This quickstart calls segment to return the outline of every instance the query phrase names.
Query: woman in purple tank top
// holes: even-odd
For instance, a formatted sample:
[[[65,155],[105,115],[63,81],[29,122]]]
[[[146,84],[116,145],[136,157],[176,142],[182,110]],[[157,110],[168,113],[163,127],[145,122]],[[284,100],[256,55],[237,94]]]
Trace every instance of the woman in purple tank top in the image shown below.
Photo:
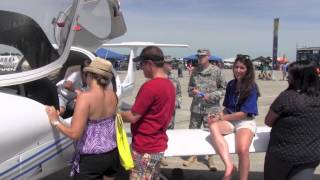
[[[75,152],[72,162],[71,176],[74,176],[74,179],[113,179],[120,167],[119,155],[117,150],[115,128],[115,115],[117,107],[117,97],[114,91],[107,88],[110,83],[114,78],[112,71],[112,64],[108,61],[98,58],[97,58],[92,61],[90,65],[84,68],[84,77],[89,88],[87,92],[79,92],[77,96],[75,109],[70,128],[59,122],[59,112],[53,107],[47,107],[46,110],[51,124],[56,127],[56,129],[75,141],[76,145]],[[116,87],[114,83],[112,87]]]

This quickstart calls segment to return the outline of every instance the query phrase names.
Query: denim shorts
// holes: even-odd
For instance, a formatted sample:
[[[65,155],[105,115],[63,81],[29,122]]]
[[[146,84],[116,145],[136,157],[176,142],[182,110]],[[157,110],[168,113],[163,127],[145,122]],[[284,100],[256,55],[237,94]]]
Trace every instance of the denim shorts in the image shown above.
[[[251,118],[249,118],[242,120],[226,121],[230,126],[232,128],[232,132],[236,132],[240,129],[245,128],[249,129],[254,134],[256,134],[257,126],[256,128],[256,123],[254,119],[254,118],[249,117]]]

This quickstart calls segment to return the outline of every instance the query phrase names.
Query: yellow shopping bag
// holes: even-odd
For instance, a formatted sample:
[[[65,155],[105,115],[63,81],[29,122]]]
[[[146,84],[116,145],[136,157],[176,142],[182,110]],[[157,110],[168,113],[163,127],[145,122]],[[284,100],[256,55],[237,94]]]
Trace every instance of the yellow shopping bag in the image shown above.
[[[127,137],[126,132],[123,126],[123,121],[121,115],[118,113],[117,112],[115,124],[116,128],[116,138],[120,160],[121,165],[123,166],[125,170],[129,170],[133,168],[134,166],[134,165],[131,153],[130,145],[129,145]]]

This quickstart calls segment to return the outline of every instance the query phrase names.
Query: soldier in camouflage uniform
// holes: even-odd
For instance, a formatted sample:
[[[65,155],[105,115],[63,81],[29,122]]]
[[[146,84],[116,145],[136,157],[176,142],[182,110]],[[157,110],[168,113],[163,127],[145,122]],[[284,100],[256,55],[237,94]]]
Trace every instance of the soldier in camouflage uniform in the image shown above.
[[[183,72],[184,66],[183,62],[179,62],[178,65],[178,76],[179,78],[183,78]]]
[[[180,83],[177,77],[171,72],[172,70],[172,59],[169,57],[165,57],[164,62],[163,70],[167,73],[168,77],[172,82],[175,87],[176,93],[176,108],[180,108],[181,103],[182,99],[182,96]],[[175,121],[175,111],[174,111],[171,122],[170,123],[168,129],[174,129]],[[162,166],[168,166],[168,164],[166,160],[166,158],[162,158],[160,162]]]
[[[166,57],[164,61],[164,67],[163,67],[165,72],[167,73],[168,77],[172,82],[175,87],[176,91],[176,106],[174,107],[179,108],[181,104],[181,102],[182,96],[180,83],[177,77],[171,72],[172,68],[172,59],[170,57]],[[175,110],[174,112],[171,123],[169,125],[168,129],[174,129],[175,121]]]
[[[220,112],[220,100],[225,92],[226,86],[226,82],[223,74],[221,70],[216,66],[210,64],[209,61],[210,51],[207,49],[199,49],[198,54],[199,60],[198,65],[193,71],[190,77],[188,88],[189,97],[193,97],[192,103],[190,108],[191,112],[190,122],[189,127],[191,129],[200,129],[202,124],[204,128],[208,128],[207,117],[209,113],[216,113]],[[184,166],[189,166],[197,160],[197,156],[191,156],[188,160],[183,163]],[[210,170],[216,170],[213,160],[211,155],[208,160],[209,161],[208,165]]]

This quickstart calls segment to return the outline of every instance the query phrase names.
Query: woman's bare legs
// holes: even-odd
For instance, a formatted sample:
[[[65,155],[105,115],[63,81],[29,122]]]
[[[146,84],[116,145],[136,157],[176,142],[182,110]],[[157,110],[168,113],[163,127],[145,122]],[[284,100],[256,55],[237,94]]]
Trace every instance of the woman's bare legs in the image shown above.
[[[248,178],[249,171],[250,167],[249,150],[249,148],[252,142],[253,136],[254,138],[254,133],[250,130],[246,128],[240,128],[236,133],[236,150],[238,154],[239,160],[239,179],[242,180],[247,180]]]
[[[220,157],[223,161],[225,165],[225,170],[224,179],[227,180],[232,178],[233,166],[233,164],[230,158],[229,152],[228,145],[225,140],[223,136],[224,134],[228,134],[232,132],[232,128],[229,123],[230,122],[222,121],[217,121],[215,122],[214,122],[209,125],[211,133],[211,137],[213,145],[216,151],[219,155]]]

